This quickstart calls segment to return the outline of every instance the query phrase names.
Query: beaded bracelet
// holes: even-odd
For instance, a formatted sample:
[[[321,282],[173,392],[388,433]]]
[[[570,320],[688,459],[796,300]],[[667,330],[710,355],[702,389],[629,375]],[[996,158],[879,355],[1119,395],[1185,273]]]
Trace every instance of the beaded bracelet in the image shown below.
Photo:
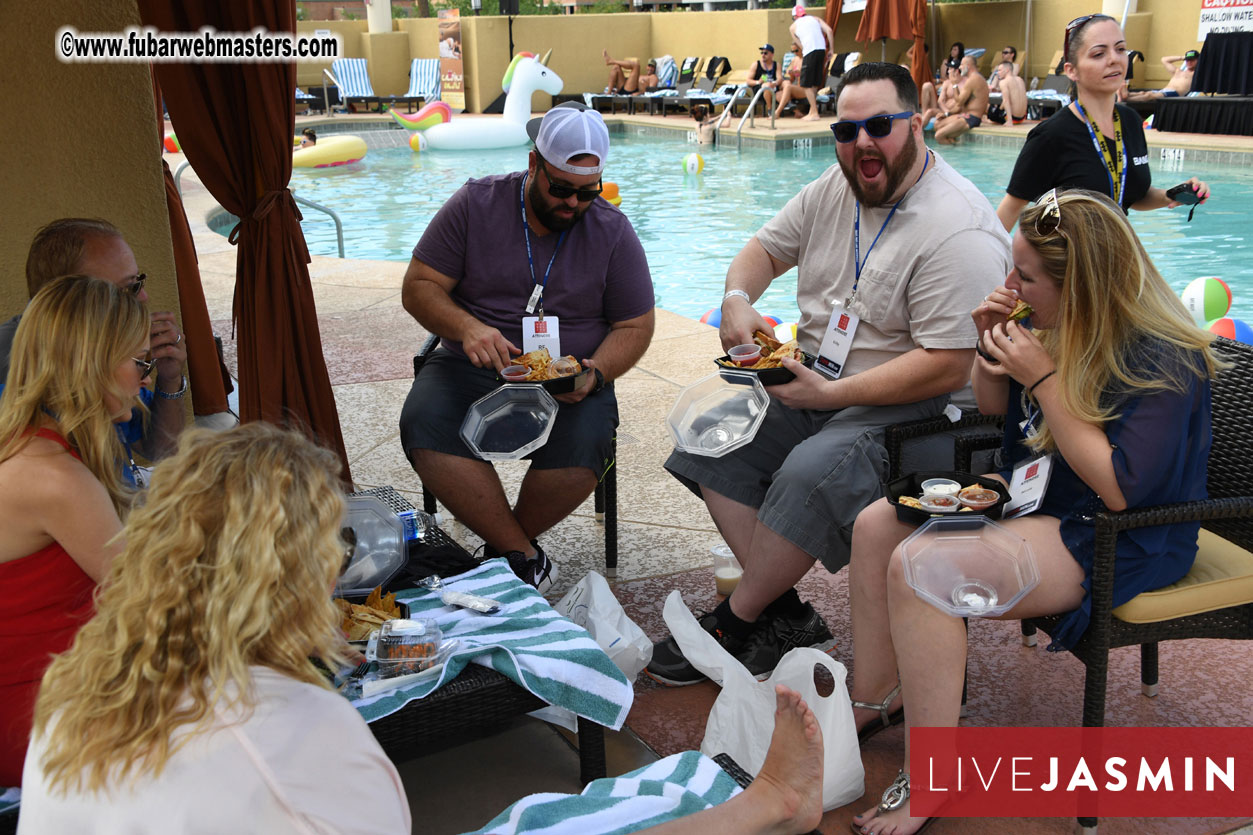
[[[156,387],[154,392],[161,398],[169,400],[174,400],[183,398],[187,392],[188,388],[188,379],[183,375],[180,389],[173,393],[168,393]]]

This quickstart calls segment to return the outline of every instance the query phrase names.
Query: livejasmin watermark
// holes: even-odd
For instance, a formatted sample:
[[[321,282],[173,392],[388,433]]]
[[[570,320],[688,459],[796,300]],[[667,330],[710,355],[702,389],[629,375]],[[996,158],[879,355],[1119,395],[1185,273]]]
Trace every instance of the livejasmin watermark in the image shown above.
[[[916,816],[967,817],[1247,817],[1253,815],[1253,728],[917,728],[910,730],[910,812]]]
[[[342,41],[339,35],[272,32],[260,27],[248,32],[219,32],[208,26],[194,32],[162,32],[153,27],[129,27],[119,32],[80,33],[75,27],[63,26],[55,34],[55,53],[63,63],[127,62],[132,63],[173,63],[324,62],[341,56]]]

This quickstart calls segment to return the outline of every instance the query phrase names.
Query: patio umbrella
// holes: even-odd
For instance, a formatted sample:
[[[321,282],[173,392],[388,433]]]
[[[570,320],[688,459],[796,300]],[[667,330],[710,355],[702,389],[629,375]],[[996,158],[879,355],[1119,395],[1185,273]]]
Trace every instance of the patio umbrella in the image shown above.
[[[307,265],[310,260],[299,221],[301,217],[288,186],[292,170],[291,139],[294,129],[295,64],[289,63],[158,63],[153,67],[185,154],[211,195],[240,220],[228,239],[238,246],[233,316],[238,340],[241,420],[262,420],[300,430],[340,455],[343,479],[350,478],[337,412],[324,358]],[[208,25],[220,32],[249,32],[258,27],[273,32],[294,32],[296,13],[294,0],[257,0],[247,3],[224,3],[219,0],[138,0],[141,21],[162,31],[195,32]]]
[[[881,45],[881,60],[886,60],[886,39],[910,39],[914,37],[912,20],[914,0],[868,0],[855,40],[862,43],[880,39]]]

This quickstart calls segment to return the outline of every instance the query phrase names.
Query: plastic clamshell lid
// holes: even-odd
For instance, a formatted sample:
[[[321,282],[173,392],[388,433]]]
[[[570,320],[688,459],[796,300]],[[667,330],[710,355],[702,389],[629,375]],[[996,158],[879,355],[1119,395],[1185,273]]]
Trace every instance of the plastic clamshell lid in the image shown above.
[[[953,616],[993,616],[1007,612],[1038,584],[1039,576],[1033,552],[1029,543],[1006,528],[982,516],[965,515],[934,518],[902,542],[900,546],[906,580],[919,596]]]
[[[350,496],[345,498],[346,512],[344,526],[352,529],[356,539],[352,561],[337,583],[334,595],[344,597],[367,594],[377,586],[385,585],[405,564],[407,557],[403,523],[396,513],[376,496]]]
[[[754,438],[765,416],[769,403],[769,397],[756,374],[725,369],[708,376],[682,389],[667,418],[668,427],[677,449],[696,455],[717,457],[744,446]]]
[[[468,411],[461,427],[461,437],[477,456],[488,461],[516,460],[543,446],[548,440],[558,409],[557,401],[539,384],[510,384],[496,389],[474,403]]]

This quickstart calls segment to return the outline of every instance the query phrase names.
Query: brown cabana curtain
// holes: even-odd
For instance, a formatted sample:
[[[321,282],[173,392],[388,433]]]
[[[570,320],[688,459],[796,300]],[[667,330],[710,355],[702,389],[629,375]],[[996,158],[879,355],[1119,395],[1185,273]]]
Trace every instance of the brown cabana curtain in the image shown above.
[[[301,216],[287,187],[290,179],[296,69],[294,63],[159,63],[153,67],[172,121],[179,126],[180,145],[205,186],[224,208],[242,219],[229,238],[239,248],[233,315],[238,346],[241,420],[261,420],[300,429],[340,455],[344,480],[349,481],[349,469],[321,343],[307,267],[310,260],[299,222]],[[138,0],[141,22],[163,31],[194,32],[207,25],[221,32],[248,32],[258,26],[273,32],[294,32],[296,15],[294,0],[253,0],[244,4],[218,0]]]
[[[830,27],[834,36],[841,16],[842,0],[828,0],[825,10],[825,20]],[[834,51],[834,43],[830,45]]]
[[[227,392],[225,383],[227,371],[220,361],[204,296],[193,239],[182,202],[168,164],[162,159],[166,194],[179,300],[181,326],[185,338],[187,355],[187,371],[195,415],[209,415],[228,410]],[[164,132],[161,91],[154,76],[153,81],[155,107],[159,138]],[[159,144],[157,154],[162,152]]]
[[[855,39],[859,42],[880,41],[884,39],[913,39],[911,0],[868,0]]]
[[[932,81],[933,77],[925,46],[927,30],[927,15],[928,11],[927,0],[915,0],[913,4],[911,24],[912,28],[913,45],[911,55],[911,74],[919,91],[919,107],[921,104],[921,91],[924,83]]]

